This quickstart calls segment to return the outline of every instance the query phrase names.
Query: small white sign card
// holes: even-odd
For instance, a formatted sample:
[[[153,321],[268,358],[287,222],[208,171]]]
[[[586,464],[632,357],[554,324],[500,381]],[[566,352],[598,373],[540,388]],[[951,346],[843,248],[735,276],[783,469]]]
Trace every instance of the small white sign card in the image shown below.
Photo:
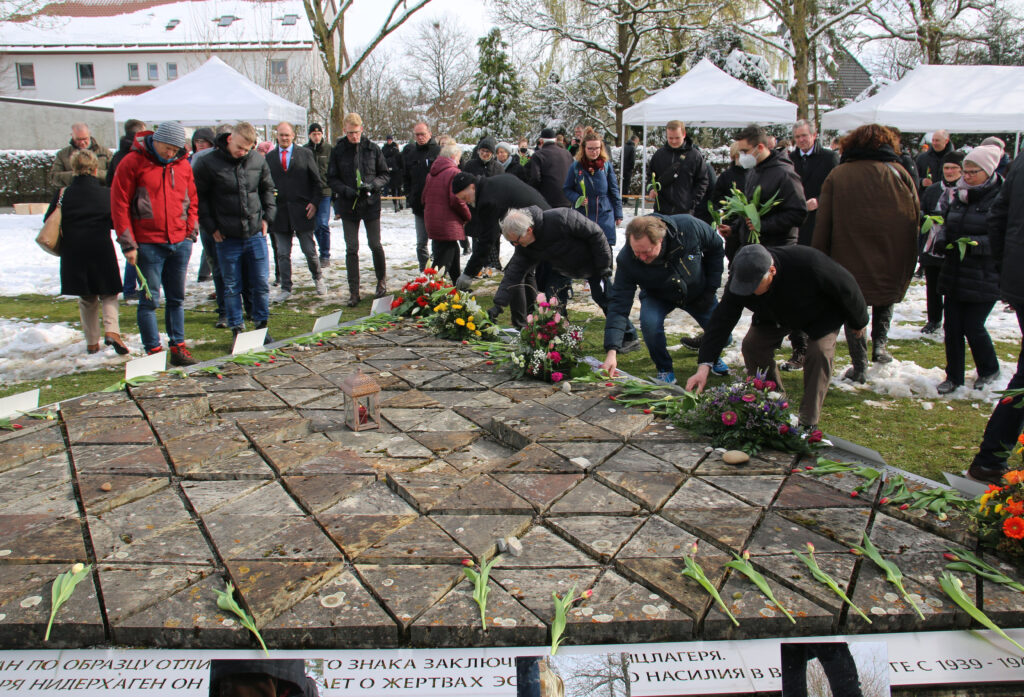
[[[30,412],[35,410],[38,406],[40,390],[36,389],[13,395],[0,399],[0,418],[8,418],[22,412]]]
[[[256,349],[262,349],[267,332],[267,328],[264,328],[246,332],[239,333],[235,338],[232,350],[232,355],[240,355]]]
[[[391,304],[394,299],[394,295],[388,295],[374,300],[371,307],[370,316],[374,316],[378,314],[386,313],[391,311]]]
[[[334,328],[338,326],[340,322],[342,311],[340,310],[321,317],[316,320],[313,326],[312,332],[314,334]]]
[[[130,380],[138,377],[155,374],[166,370],[167,351],[160,351],[160,352],[140,358],[132,360],[125,364],[125,379]]]

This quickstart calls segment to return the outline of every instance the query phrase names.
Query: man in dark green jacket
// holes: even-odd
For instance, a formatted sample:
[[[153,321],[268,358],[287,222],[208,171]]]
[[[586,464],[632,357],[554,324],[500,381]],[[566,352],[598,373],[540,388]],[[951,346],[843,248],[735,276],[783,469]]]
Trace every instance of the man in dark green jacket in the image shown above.
[[[311,123],[308,128],[309,140],[304,146],[313,152],[318,166],[321,180],[324,184],[321,191],[322,196],[317,203],[316,226],[314,233],[319,251],[319,261],[321,269],[330,265],[330,229],[332,189],[327,183],[328,168],[331,157],[332,147],[324,137],[322,126],[317,123]]]

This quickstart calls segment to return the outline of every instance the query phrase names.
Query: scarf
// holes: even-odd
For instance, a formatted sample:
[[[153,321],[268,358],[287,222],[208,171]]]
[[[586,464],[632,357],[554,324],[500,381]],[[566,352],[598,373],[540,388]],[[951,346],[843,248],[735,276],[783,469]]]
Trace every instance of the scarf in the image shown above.
[[[969,203],[969,198],[972,191],[980,191],[989,187],[998,175],[994,172],[986,181],[981,184],[973,186],[968,185],[962,176],[956,183],[955,188],[955,194],[961,203],[965,204]]]
[[[889,145],[883,145],[876,149],[872,149],[860,147],[848,148],[843,151],[841,159],[841,163],[863,160],[869,160],[885,162],[893,162],[899,159],[892,147]]]
[[[586,169],[592,177],[597,172],[603,170],[605,165],[605,159],[600,155],[597,159],[580,162],[581,166]]]

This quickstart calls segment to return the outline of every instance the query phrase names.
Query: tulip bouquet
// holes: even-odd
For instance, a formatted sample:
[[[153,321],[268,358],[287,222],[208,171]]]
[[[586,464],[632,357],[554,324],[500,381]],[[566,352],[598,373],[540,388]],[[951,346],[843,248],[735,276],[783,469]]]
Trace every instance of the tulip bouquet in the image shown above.
[[[1024,469],[1007,471],[1003,476],[1004,486],[990,485],[987,491],[980,496],[978,506],[974,516],[978,529],[978,536],[983,545],[1019,564],[1024,558],[1024,497]]]
[[[453,293],[442,290],[435,293],[430,299],[434,303],[431,308],[433,312],[427,321],[433,332],[443,338],[462,340],[479,338],[486,334],[491,336],[498,330],[470,293],[457,291]]]
[[[571,325],[559,307],[557,297],[549,298],[540,293],[537,297],[537,311],[527,316],[527,325],[521,330],[504,362],[511,363],[517,378],[527,375],[558,383],[571,378],[581,359],[582,330],[579,326]]]
[[[440,291],[452,292],[456,290],[444,278],[443,274],[439,270],[428,267],[423,270],[422,275],[405,284],[391,303],[391,311],[394,316],[410,316],[427,313],[436,303],[431,303],[432,296]]]
[[[760,243],[761,219],[773,208],[781,203],[777,192],[766,201],[762,203],[760,199],[762,193],[760,185],[756,187],[750,199],[734,185],[729,196],[720,202],[724,209],[721,215],[725,218],[736,216],[749,220],[751,225],[748,237],[748,243],[756,244]]]
[[[821,441],[821,431],[814,431],[805,438],[790,426],[789,405],[784,396],[778,392],[776,383],[765,378],[764,374],[759,374],[731,385],[722,385],[707,390],[698,400],[696,406],[687,416],[688,425],[698,432],[710,437],[713,445],[754,454],[766,448],[771,448],[791,452],[809,452],[812,445]]]

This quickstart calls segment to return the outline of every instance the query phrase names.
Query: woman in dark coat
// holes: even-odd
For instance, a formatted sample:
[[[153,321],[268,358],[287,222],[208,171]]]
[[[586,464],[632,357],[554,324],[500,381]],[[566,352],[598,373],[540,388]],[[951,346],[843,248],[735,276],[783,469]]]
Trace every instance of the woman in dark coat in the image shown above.
[[[495,154],[495,158],[506,174],[511,174],[525,181],[526,174],[525,170],[513,147],[510,143],[503,142],[498,144]]]
[[[100,314],[102,309],[104,343],[122,356],[129,351],[119,333],[118,296],[122,289],[119,266],[111,236],[113,225],[110,210],[110,191],[97,179],[98,160],[90,150],[79,150],[73,156],[71,162],[73,177],[70,185],[61,191],[56,192],[44,218],[48,218],[57,207],[60,199],[62,232],[60,254],[61,295],[78,295],[82,327],[86,337],[88,354],[97,353],[100,348]]]
[[[942,229],[932,225],[928,232],[920,236],[921,251],[919,255],[919,260],[925,276],[927,321],[921,331],[924,334],[934,334],[942,327],[943,301],[942,294],[939,288],[939,275],[945,256],[941,250],[934,249],[934,241],[936,234]],[[944,198],[948,202],[956,191],[957,182],[961,179],[964,154],[954,150],[943,157],[941,178],[925,189],[921,196],[922,216],[941,216],[940,204]]]
[[[1003,179],[996,171],[1001,154],[996,146],[978,146],[964,158],[963,175],[950,202],[942,207],[944,222],[937,246],[946,253],[938,282],[944,297],[946,380],[937,386],[938,394],[948,394],[965,384],[965,340],[969,344],[978,375],[973,387],[978,389],[996,380],[1000,372],[997,356],[984,323],[999,297],[999,266],[1002,256],[1001,237],[988,235],[992,226],[987,220],[988,213],[1000,191]]]

